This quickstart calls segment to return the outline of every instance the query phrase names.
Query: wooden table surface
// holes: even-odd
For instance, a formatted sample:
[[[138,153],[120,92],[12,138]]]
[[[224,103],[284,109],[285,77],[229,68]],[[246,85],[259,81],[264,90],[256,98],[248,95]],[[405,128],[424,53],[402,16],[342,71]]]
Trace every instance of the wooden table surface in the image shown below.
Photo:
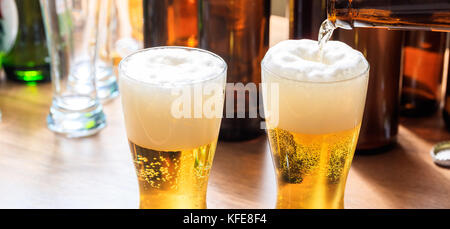
[[[51,85],[47,84],[36,86],[16,84],[2,80],[0,84],[0,108],[3,114],[3,120],[0,124],[0,208],[138,208],[138,188],[125,133],[120,100],[116,99],[104,106],[108,121],[108,126],[96,136],[82,139],[67,139],[50,132],[46,127],[46,119],[51,101]],[[422,119],[402,119],[397,147],[383,154],[368,156],[356,156],[348,179],[345,202],[346,208],[450,208],[450,170],[434,165],[429,155],[430,148],[439,141],[450,139],[450,133],[446,131],[440,116]],[[255,140],[241,143],[219,143],[208,187],[208,208],[274,208],[276,199],[276,186],[275,177],[266,137],[263,136]],[[287,37],[287,20],[273,16],[272,21],[272,44]]]

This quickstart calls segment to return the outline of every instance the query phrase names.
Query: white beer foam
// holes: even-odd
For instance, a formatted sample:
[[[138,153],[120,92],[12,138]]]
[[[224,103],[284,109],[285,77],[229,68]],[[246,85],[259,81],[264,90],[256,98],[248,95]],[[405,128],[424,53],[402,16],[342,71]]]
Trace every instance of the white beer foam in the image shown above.
[[[211,54],[192,49],[191,50],[181,49],[160,48],[158,49],[151,49],[136,53],[125,60],[122,64],[121,68],[127,70],[127,76],[134,79],[145,83],[158,84],[181,84],[204,81],[215,77],[223,71],[224,67],[222,63],[216,58],[211,58]]]
[[[281,76],[294,80],[312,82],[332,82],[346,80],[357,76],[365,72],[368,68],[368,63],[362,54],[358,51],[353,49],[344,43],[337,41],[328,41],[323,50],[323,56],[321,61],[319,45],[317,41],[303,39],[305,40],[288,40],[281,42],[270,49],[265,58],[264,64],[268,70],[276,73]]]
[[[340,42],[331,41],[325,46],[323,63],[320,59],[318,42],[309,40],[283,41],[270,50],[263,62],[262,81],[268,85],[279,85],[278,93],[269,89],[265,94],[265,106],[269,128],[279,128],[296,133],[307,134],[329,134],[352,129],[357,127],[361,124],[365,105],[369,74],[368,69],[369,65],[361,53]],[[272,101],[272,97],[279,93],[279,99]]]
[[[172,112],[173,105],[177,101],[186,99],[191,102],[190,110],[192,114],[197,107],[201,112],[202,108],[192,100],[196,98],[194,91],[196,87],[204,88],[208,85],[224,86],[226,81],[226,64],[219,58],[209,53],[194,49],[186,50],[175,47],[170,48],[158,48],[145,50],[131,55],[124,59],[120,66],[119,83],[128,139],[139,146],[154,150],[169,151],[191,150],[217,141],[221,119],[217,117],[211,118],[176,118]],[[214,95],[201,94],[200,99],[200,106]],[[223,110],[224,95],[220,94],[220,102],[220,115]],[[182,92],[186,90],[189,96],[184,97]],[[220,87],[222,94],[224,88]]]

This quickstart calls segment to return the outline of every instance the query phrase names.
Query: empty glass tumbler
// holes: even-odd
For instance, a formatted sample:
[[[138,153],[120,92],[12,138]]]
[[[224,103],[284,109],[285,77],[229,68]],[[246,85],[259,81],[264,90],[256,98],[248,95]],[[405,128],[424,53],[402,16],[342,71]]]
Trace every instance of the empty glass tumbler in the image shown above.
[[[115,25],[115,7],[114,0],[96,0],[101,1],[102,7],[100,11],[99,27],[97,42],[98,55],[96,57],[96,84],[98,97],[102,102],[106,102],[117,97],[119,94],[116,72],[114,70],[113,49],[114,51],[114,38],[113,34]],[[82,0],[74,0],[78,2]],[[85,7],[89,4],[85,3]],[[90,2],[85,0],[84,0],[84,2]]]
[[[143,48],[143,33],[144,25],[143,27],[144,19],[143,4],[143,0],[114,0],[114,4],[113,11],[115,13],[113,17],[115,25],[112,30],[113,50],[113,62],[115,67],[117,67],[120,61],[125,57],[138,50]]]
[[[92,0],[88,1],[78,0],[40,0],[42,8],[49,51],[51,59],[51,67],[53,90],[53,101],[47,121],[50,130],[71,137],[82,137],[95,134],[107,124],[98,96],[96,86],[96,77],[99,52],[100,47],[98,44],[101,16],[106,14],[107,6],[109,0]]]

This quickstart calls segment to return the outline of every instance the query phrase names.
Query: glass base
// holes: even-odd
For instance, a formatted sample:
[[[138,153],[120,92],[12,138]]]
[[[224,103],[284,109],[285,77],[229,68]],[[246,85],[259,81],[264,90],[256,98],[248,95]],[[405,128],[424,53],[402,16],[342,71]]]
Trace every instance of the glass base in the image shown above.
[[[65,109],[54,102],[50,110],[50,113],[47,119],[47,124],[49,129],[56,133],[64,135],[70,138],[78,138],[85,137],[93,135],[97,133],[106,126],[106,119],[101,106],[97,101],[96,105],[92,106],[88,109],[84,109],[81,111],[73,111]]]
[[[96,84],[97,84],[97,93],[98,97],[101,101],[102,102],[106,102],[111,100],[115,98],[119,95],[119,90],[117,82],[117,79],[114,73],[113,68],[109,67],[98,67],[97,70],[98,72]]]

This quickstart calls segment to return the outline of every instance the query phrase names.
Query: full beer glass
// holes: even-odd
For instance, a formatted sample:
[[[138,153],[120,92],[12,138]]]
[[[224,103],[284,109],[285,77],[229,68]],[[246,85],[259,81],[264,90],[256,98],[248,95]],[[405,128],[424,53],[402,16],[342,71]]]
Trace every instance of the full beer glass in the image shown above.
[[[321,52],[317,41],[307,40],[283,41],[270,49],[262,63],[262,81],[264,86],[263,94],[267,125],[267,130],[275,168],[277,173],[278,193],[277,208],[324,209],[344,208],[343,199],[347,176],[349,171],[358,139],[365,105],[369,73],[369,64],[361,53],[341,42],[329,41]]]
[[[140,207],[144,209],[197,209],[206,208],[206,193],[209,174],[212,164],[218,138],[223,108],[227,65],[220,57],[212,53],[198,49],[179,47],[157,47],[137,52],[125,58],[119,65],[119,83],[121,90],[123,108],[127,134],[138,178],[140,190]]]

